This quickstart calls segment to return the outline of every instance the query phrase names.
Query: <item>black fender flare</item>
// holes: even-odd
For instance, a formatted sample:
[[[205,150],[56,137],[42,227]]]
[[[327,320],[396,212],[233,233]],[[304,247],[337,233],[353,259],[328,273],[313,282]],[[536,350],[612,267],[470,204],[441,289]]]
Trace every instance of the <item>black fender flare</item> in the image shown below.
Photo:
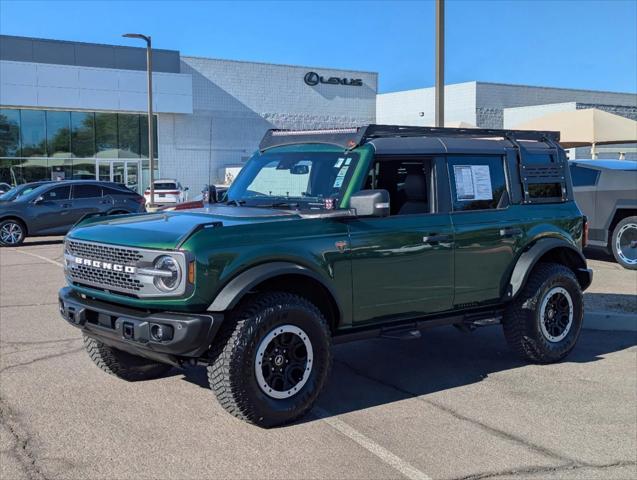
[[[543,256],[552,250],[559,249],[567,249],[570,258],[574,261],[574,265],[569,265],[573,270],[582,289],[585,290],[592,283],[592,271],[587,268],[586,260],[581,251],[574,246],[563,239],[553,238],[544,238],[537,241],[527,250],[521,254],[516,263],[510,278],[510,282],[507,294],[508,298],[515,298],[521,291],[534,267]]]
[[[319,283],[327,290],[334,300],[337,307],[339,315],[342,315],[341,307],[334,289],[328,284],[324,280],[319,274],[308,268],[295,263],[282,261],[278,262],[269,262],[252,267],[242,272],[227,283],[216,296],[213,301],[206,310],[214,312],[222,312],[234,308],[244,295],[257,285],[268,279],[283,275],[299,275],[307,277]]]

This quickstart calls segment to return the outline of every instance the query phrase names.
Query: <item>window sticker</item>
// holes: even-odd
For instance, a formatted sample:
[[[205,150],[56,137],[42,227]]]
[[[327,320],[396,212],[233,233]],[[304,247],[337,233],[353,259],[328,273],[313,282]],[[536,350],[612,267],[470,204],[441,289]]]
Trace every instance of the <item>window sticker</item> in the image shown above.
[[[345,159],[346,158],[338,158],[334,166],[334,168],[340,168],[343,163]]]
[[[337,177],[333,185],[333,188],[339,188],[342,186],[344,177]]]
[[[456,165],[454,168],[454,173],[456,189],[456,196],[458,201],[483,200],[493,200],[492,186],[489,167],[488,165]]]
[[[352,159],[351,158],[347,158],[346,160],[345,158],[345,165],[348,166],[350,165]]]
[[[340,188],[342,185],[347,172],[349,168],[349,166],[343,166],[339,171],[333,185],[333,188]]]

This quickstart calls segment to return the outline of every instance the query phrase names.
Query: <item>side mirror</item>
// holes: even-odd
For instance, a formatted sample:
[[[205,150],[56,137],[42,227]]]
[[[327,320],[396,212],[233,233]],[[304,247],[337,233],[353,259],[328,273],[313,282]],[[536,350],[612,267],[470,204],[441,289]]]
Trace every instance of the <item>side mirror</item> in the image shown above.
[[[309,166],[307,165],[295,165],[290,169],[290,173],[293,175],[307,175],[309,172]]]
[[[381,217],[389,216],[390,212],[390,196],[388,190],[379,189],[375,190],[362,190],[352,195],[350,199],[350,208],[355,209],[357,216],[366,217],[366,216]]]
[[[188,191],[189,189],[189,187],[186,187],[185,186],[184,191]]]

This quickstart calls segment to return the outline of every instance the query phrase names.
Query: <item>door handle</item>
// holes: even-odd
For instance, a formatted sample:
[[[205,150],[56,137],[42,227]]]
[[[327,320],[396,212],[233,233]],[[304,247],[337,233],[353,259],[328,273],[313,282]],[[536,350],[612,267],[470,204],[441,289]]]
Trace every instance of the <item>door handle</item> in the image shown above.
[[[62,204],[61,207],[64,208],[70,208],[71,206],[71,204]]]
[[[508,227],[506,228],[500,229],[500,236],[504,238],[507,238],[520,237],[524,234],[521,228],[513,227]]]
[[[436,245],[441,242],[447,242],[451,241],[451,235],[445,234],[434,234],[427,236],[423,236],[423,243],[432,245]]]

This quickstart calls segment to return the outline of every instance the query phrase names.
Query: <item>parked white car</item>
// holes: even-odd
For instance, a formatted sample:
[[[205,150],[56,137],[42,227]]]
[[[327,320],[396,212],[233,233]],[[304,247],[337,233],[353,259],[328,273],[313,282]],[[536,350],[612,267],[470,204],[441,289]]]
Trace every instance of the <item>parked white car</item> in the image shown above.
[[[154,203],[157,205],[171,205],[183,203],[188,200],[188,187],[184,187],[175,179],[158,179],[154,181]],[[150,186],[144,191],[144,196],[147,206],[150,202]]]

